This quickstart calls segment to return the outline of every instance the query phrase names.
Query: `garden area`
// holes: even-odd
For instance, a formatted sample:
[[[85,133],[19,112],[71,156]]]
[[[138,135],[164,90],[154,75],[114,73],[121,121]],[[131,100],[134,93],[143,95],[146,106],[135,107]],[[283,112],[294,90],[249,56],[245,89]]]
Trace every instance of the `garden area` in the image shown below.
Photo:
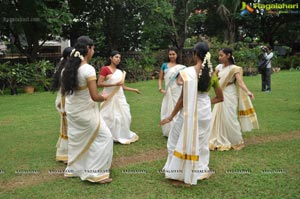
[[[1,2],[0,26],[0,199],[33,198],[206,198],[255,198],[290,199],[299,198],[300,160],[300,122],[300,91],[299,87],[300,67],[300,12],[298,8],[298,2],[294,0],[276,1],[261,0],[257,9],[257,1],[195,0],[138,0],[106,1],[92,0],[88,1],[56,0],[47,1],[33,0]],[[242,150],[218,151],[211,151],[209,167],[213,174],[209,179],[198,181],[196,186],[173,185],[164,175],[162,170],[167,158],[167,138],[162,135],[162,129],[159,125],[163,94],[158,91],[158,79],[162,64],[168,61],[168,48],[175,47],[178,51],[178,63],[193,67],[193,47],[198,42],[208,43],[213,69],[219,64],[219,49],[227,47],[232,49],[236,65],[243,67],[243,80],[255,97],[252,101],[258,118],[259,129],[243,133],[245,146]],[[53,91],[51,85],[53,76],[61,59],[61,54],[66,47],[74,46],[76,39],[83,35],[89,36],[94,42],[94,56],[89,62],[95,69],[98,77],[100,68],[109,64],[110,51],[117,50],[121,55],[121,61],[118,67],[126,72],[125,85],[137,89],[143,94],[137,95],[132,92],[125,92],[132,119],[130,129],[138,134],[139,140],[129,145],[114,143],[112,164],[110,171],[111,183],[105,184],[92,183],[75,178],[64,178],[65,163],[56,161],[56,146],[60,133],[60,115],[55,106],[57,91]],[[274,55],[271,60],[272,70],[272,92],[261,92],[261,76],[258,71],[259,60],[262,55],[262,46],[269,46]],[[269,8],[274,4],[287,4],[285,11],[276,7]],[[214,93],[210,92],[210,97],[214,97]]]
[[[2,95],[24,93],[33,93],[35,88],[36,91],[49,91],[51,86],[51,79],[55,69],[55,62],[44,59],[31,63],[16,63],[12,64],[9,62],[0,63],[0,94]],[[127,72],[126,81],[130,83],[149,80],[158,79],[161,64],[167,61],[167,50],[161,50],[157,51],[146,49],[145,51],[139,52],[125,52],[119,67]],[[212,61],[214,68],[219,63],[218,58],[218,51],[225,46],[232,48],[237,65],[242,67],[244,72],[244,76],[254,76],[259,74],[257,69],[259,57],[261,53],[260,46],[263,44],[252,42],[253,43],[241,42],[230,45],[217,41],[216,38],[212,38],[206,42],[208,42],[210,46],[210,51],[212,55]],[[291,71],[296,70],[300,70],[300,56],[281,56],[276,52],[274,52],[275,56],[272,60],[272,65],[274,72],[278,72],[282,70],[287,70]],[[98,75],[101,67],[106,65],[108,62],[108,58],[97,56],[92,59],[90,63],[95,69]],[[194,64],[192,60],[192,48],[185,48],[183,51],[182,63],[185,65],[190,66]],[[285,46],[287,54],[291,54],[291,48]],[[32,89],[27,91],[28,87]]]
[[[283,71],[272,74],[272,81],[273,89],[271,93],[260,92],[260,76],[252,76],[244,77],[245,82],[255,95],[253,103],[257,113],[260,126],[259,130],[243,134],[246,146],[243,150],[223,152],[212,151],[210,157],[210,169],[215,172],[209,180],[200,181],[196,186],[188,187],[175,187],[165,178],[161,171],[167,157],[167,139],[162,136],[161,129],[158,125],[160,118],[160,108],[162,96],[157,90],[157,80],[141,81],[129,85],[139,88],[143,95],[137,95],[130,92],[126,93],[127,100],[130,105],[132,117],[132,123],[131,127],[140,137],[139,141],[130,145],[122,145],[115,143],[111,171],[112,183],[105,185],[94,184],[82,181],[77,178],[64,178],[62,173],[67,165],[55,161],[55,147],[59,134],[60,117],[54,106],[56,94],[49,92],[36,92],[32,94],[20,94],[16,96],[6,95],[0,97],[0,122],[1,136],[0,143],[1,147],[0,172],[0,198],[200,198],[297,198],[299,194],[300,162],[299,158],[300,152],[298,145],[300,138],[300,126],[299,79],[300,71]]]

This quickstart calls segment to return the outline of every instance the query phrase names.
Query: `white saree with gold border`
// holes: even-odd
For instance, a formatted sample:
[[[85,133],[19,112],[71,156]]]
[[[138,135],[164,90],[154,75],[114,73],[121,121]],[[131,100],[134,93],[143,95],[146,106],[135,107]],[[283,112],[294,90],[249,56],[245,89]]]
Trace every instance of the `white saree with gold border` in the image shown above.
[[[180,71],[184,69],[186,67],[183,65],[178,64],[174,66],[167,69],[164,76],[165,85],[165,89],[166,93],[164,95],[161,108],[161,119],[167,118],[172,112],[180,95],[182,88],[182,86],[177,84],[177,77]],[[177,116],[175,116],[173,120],[169,123],[162,126],[162,135],[168,137],[169,133],[176,120]]]
[[[171,179],[182,181],[187,184],[197,184],[198,174],[194,171],[198,169],[199,154],[198,137],[198,130],[197,107],[197,76],[194,67],[190,67],[180,72],[182,78],[184,82],[183,87],[183,108],[179,114],[178,118],[171,131],[168,140],[168,159],[164,167],[165,177]]]
[[[96,74],[94,69],[91,65],[85,64],[78,68],[78,80],[79,88],[76,89],[72,95],[67,95],[66,98],[66,106],[65,104],[68,126],[68,136],[69,140],[68,147],[68,165],[65,171],[65,177],[79,177],[83,180],[87,180],[93,182],[97,182],[109,178],[109,170],[112,162],[113,146],[113,142],[111,134],[105,123],[99,113],[99,107],[97,103],[92,100],[87,85],[87,81],[96,81]]]
[[[129,144],[138,140],[139,138],[136,133],[135,133],[130,130],[131,120],[130,107],[126,100],[122,86],[114,86],[112,87],[104,87],[103,92],[104,93],[109,95],[109,99],[102,103],[100,107],[100,112],[113,137],[114,141],[119,142],[122,144]],[[111,77],[104,82],[110,84],[116,83],[121,81],[125,79],[125,73],[118,69],[111,75]]]
[[[240,72],[241,79],[243,75],[242,68],[235,65],[230,65],[225,67],[221,64],[216,67],[219,71],[219,79],[220,86],[223,91],[224,101],[215,105],[213,109],[213,116],[211,124],[211,131],[209,141],[209,146],[211,150],[218,150],[223,151],[237,148],[244,143],[242,136],[242,132],[246,131],[250,131],[255,128],[258,128],[258,123],[257,119],[256,114],[251,101],[249,97],[235,82],[235,74]]]
[[[55,106],[60,115],[60,131],[58,140],[56,146],[57,150],[56,151],[56,160],[58,161],[62,161],[66,162],[68,159],[68,144],[67,125],[67,120],[65,110],[65,97],[60,95],[62,94],[61,93],[59,89],[55,102]]]

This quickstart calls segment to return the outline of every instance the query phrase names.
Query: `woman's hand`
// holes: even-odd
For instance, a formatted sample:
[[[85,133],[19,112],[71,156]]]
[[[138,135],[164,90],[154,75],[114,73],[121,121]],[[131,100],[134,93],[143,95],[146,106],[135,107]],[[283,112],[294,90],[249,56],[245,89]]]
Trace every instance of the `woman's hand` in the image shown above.
[[[136,94],[141,94],[141,93],[138,89],[134,89],[134,92],[138,93]]]
[[[160,125],[164,125],[172,121],[173,120],[168,118],[170,117],[166,118],[162,120],[161,119]]]
[[[252,92],[248,91],[247,94],[251,99],[254,99],[254,94]]]
[[[110,94],[102,93],[101,93],[100,97],[101,95],[103,99],[101,100],[106,101],[108,99],[109,95]]]
[[[57,105],[57,108],[60,109],[61,109],[61,105],[60,101]]]
[[[120,81],[116,83],[115,82],[115,86],[122,86],[124,83],[122,79],[121,81]]]
[[[163,94],[167,93],[166,92],[164,89],[160,89],[159,92]]]

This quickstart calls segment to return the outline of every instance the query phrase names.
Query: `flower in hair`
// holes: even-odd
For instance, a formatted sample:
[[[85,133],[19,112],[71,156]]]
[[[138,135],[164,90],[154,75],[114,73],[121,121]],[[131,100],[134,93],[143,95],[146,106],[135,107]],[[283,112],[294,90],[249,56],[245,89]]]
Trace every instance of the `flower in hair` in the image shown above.
[[[76,49],[73,49],[70,54],[70,56],[77,57],[82,61],[84,60],[84,58],[80,53],[79,51],[76,51]]]
[[[74,57],[77,57],[81,59],[82,62],[84,59],[84,57],[79,53],[81,52],[77,51],[74,53]]]
[[[73,49],[70,54],[71,57],[74,53],[75,53],[76,49]]]
[[[234,56],[231,55],[233,61],[235,64],[235,60]]]
[[[205,67],[206,63],[209,69],[209,73],[210,77],[212,73],[213,72],[211,60],[211,54],[208,52],[207,52],[204,58],[202,65],[202,67],[199,73],[199,79],[202,74],[202,69]]]

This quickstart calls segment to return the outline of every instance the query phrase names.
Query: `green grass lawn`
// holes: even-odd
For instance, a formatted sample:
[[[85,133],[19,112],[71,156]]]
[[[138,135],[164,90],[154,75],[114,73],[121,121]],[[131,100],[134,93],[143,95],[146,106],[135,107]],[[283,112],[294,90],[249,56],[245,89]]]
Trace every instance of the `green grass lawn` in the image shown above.
[[[261,83],[260,76],[244,77],[244,80],[249,88],[255,95],[253,103],[258,115],[260,129],[244,134],[246,146],[242,151],[211,152],[210,168],[216,172],[210,179],[198,182],[197,186],[187,187],[174,187],[160,172],[167,158],[160,154],[166,150],[167,139],[162,136],[161,130],[158,126],[160,118],[160,108],[162,96],[157,90],[157,81],[146,81],[126,85],[132,87],[139,88],[143,95],[127,92],[126,96],[131,109],[132,119],[131,129],[139,135],[140,140],[130,145],[114,144],[114,156],[113,163],[126,156],[128,160],[137,156],[145,157],[138,162],[125,163],[112,167],[111,176],[114,180],[111,184],[101,185],[82,182],[79,178],[65,179],[61,171],[65,168],[64,164],[55,161],[56,144],[59,128],[59,115],[54,106],[55,94],[48,92],[37,92],[33,94],[21,94],[17,96],[0,96],[0,198],[279,198],[299,198],[300,194],[300,149],[299,145],[300,137],[300,72],[283,71],[272,75],[272,93],[261,92]],[[32,173],[21,174],[17,171],[28,171]],[[57,171],[58,174],[48,172],[52,170]]]

